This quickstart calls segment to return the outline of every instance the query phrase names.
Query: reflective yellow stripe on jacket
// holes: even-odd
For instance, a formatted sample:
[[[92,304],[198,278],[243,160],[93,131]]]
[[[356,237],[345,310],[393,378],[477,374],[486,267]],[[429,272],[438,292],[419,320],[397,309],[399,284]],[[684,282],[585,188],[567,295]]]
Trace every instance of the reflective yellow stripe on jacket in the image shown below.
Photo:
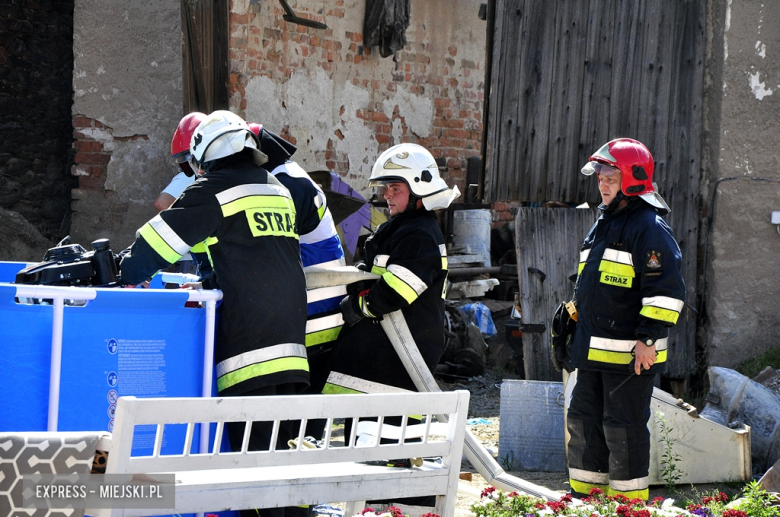
[[[216,365],[218,391],[222,391],[241,382],[252,378],[286,371],[297,370],[309,371],[305,346],[300,344],[285,343],[251,351],[232,357],[221,362]]]
[[[138,236],[142,237],[150,246],[153,250],[169,263],[173,263],[177,261],[190,250],[190,246],[165,222],[159,214],[142,226],[138,232]]]
[[[628,340],[604,338],[592,336],[590,339],[588,355],[589,360],[613,364],[623,364],[628,365],[633,359],[632,351],[637,341],[636,339],[628,339]],[[658,363],[667,361],[667,348],[668,338],[663,338],[656,341],[655,348],[658,355],[656,361]]]
[[[600,282],[621,287],[630,288],[633,284],[635,273],[633,266],[633,261],[631,253],[616,250],[610,248],[606,248],[599,265],[600,277]]]
[[[580,257],[579,261],[577,274],[580,275],[585,266],[588,257],[590,252],[590,248],[585,250],[580,251]]]
[[[643,306],[640,312],[640,315],[672,324],[676,324],[677,321],[684,305],[684,301],[675,298],[659,296],[647,297],[642,299]]]

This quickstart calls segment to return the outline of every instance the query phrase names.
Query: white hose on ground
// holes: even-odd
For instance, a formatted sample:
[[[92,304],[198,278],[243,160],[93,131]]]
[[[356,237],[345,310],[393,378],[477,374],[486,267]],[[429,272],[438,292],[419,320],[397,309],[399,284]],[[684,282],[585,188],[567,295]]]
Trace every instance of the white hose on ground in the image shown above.
[[[489,484],[503,491],[516,491],[553,501],[560,500],[561,494],[506,473],[493,458],[489,451],[482,445],[470,431],[466,429],[464,448],[464,454],[471,464],[483,477]],[[409,329],[401,310],[383,316],[381,324],[418,390],[422,392],[441,391],[423,359]],[[447,418],[443,415],[436,415],[440,420]]]
[[[490,485],[507,492],[516,491],[549,500],[560,500],[561,494],[508,474],[499,466],[490,453],[467,428],[463,453],[471,464]],[[418,390],[422,392],[441,391],[432,374],[425,363],[413,338],[401,310],[383,316],[382,326]],[[379,279],[378,275],[361,271],[351,266],[328,269],[305,267],[307,289],[347,284],[362,280]],[[447,417],[436,415],[444,422]]]

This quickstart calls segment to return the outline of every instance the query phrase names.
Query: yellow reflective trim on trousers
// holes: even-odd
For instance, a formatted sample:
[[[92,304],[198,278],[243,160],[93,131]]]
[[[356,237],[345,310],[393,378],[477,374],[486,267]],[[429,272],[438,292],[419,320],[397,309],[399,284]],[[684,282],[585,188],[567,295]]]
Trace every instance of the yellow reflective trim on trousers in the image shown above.
[[[392,273],[388,271],[382,275],[383,278],[389,287],[390,287],[405,299],[410,304],[418,298],[417,292],[405,282],[397,277]]]
[[[589,495],[591,490],[595,488],[602,490],[606,495],[609,490],[609,486],[605,484],[599,484],[587,483],[575,480],[570,478],[570,485],[573,490],[579,493]]]
[[[308,347],[314,346],[336,340],[340,332],[342,327],[341,326],[333,328],[327,329],[310,333],[305,336],[305,346]]]
[[[446,257],[442,257],[441,262],[441,269],[443,270],[447,270],[448,268],[448,260]]]
[[[629,499],[637,499],[648,500],[649,496],[649,488],[639,490],[627,491],[620,491],[613,489],[610,486],[605,492],[606,495],[613,497],[620,494],[624,496]]]
[[[224,217],[231,216],[249,209],[282,208],[288,208],[292,207],[294,213],[294,208],[291,199],[283,196],[261,195],[254,195],[244,197],[234,201],[229,202],[221,206],[221,209]]]
[[[640,311],[640,315],[653,319],[676,324],[679,317],[679,313],[675,311],[652,306],[645,305]]]
[[[594,349],[590,348],[588,352],[588,360],[605,363],[626,365],[630,364],[633,359],[633,355],[629,352],[617,352]],[[661,350],[657,352],[656,363],[666,362],[667,357],[667,350]]]
[[[599,266],[599,271],[627,277],[635,277],[635,273],[634,268],[630,265],[613,262],[602,260]]]
[[[364,392],[359,391],[330,383],[326,383],[322,390],[322,394],[364,394]]]
[[[241,382],[257,377],[287,371],[298,370],[309,371],[309,367],[307,359],[299,357],[285,357],[251,365],[235,370],[220,377],[217,382],[218,391],[222,391]]]
[[[632,277],[616,275],[612,273],[602,272],[600,278],[600,282],[607,284],[621,287],[630,288],[632,285],[633,278]]]
[[[327,207],[324,205],[323,205],[318,208],[318,219],[321,221],[324,215],[325,211]]]
[[[579,276],[584,268],[586,264],[585,262],[580,262],[578,266],[577,275]]]
[[[384,267],[376,266],[372,266],[371,270],[370,272],[377,275],[381,276],[385,274],[388,270]]]
[[[171,264],[181,259],[182,255],[178,254],[152,227],[149,223],[145,223],[139,231],[139,235],[143,238],[158,255]]]

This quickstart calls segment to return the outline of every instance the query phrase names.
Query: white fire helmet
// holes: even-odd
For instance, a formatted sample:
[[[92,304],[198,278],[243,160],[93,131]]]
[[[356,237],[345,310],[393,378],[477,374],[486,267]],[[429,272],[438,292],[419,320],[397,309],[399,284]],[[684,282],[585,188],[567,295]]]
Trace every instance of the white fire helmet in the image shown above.
[[[450,189],[440,175],[438,167],[434,158],[430,152],[420,145],[409,143],[404,143],[392,147],[383,152],[377,159],[373,167],[369,182],[370,187],[393,182],[403,182],[407,184],[412,194],[421,199],[426,210],[431,210],[447,208],[461,194],[456,186]]]
[[[200,165],[241,152],[245,147],[253,150],[255,164],[260,165],[268,161],[267,156],[258,149],[258,142],[257,138],[243,119],[230,111],[220,110],[211,113],[200,123],[194,132],[190,144],[190,151],[194,160]]]

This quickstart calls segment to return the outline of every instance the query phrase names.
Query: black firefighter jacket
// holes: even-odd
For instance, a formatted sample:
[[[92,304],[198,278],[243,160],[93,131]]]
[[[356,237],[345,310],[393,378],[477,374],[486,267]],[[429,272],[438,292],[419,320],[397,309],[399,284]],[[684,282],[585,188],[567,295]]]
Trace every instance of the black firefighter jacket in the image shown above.
[[[364,247],[365,262],[372,272],[382,276],[366,295],[367,308],[376,318],[365,318],[352,327],[345,326],[338,338],[332,354],[331,370],[373,381],[410,390],[417,391],[379,321],[381,316],[401,309],[420,352],[431,372],[436,368],[444,347],[444,305],[443,294],[447,272],[446,246],[434,212],[419,209],[410,213],[399,214],[380,226],[367,240]]]
[[[570,364],[574,367],[591,370],[627,372],[633,357],[632,351],[639,337],[649,337],[656,341],[657,361],[651,369],[643,373],[653,374],[663,370],[667,357],[668,329],[676,323],[684,305],[685,289],[681,270],[681,253],[670,228],[655,209],[640,199],[635,198],[628,206],[613,212],[605,211],[590,230],[581,248],[575,295],[579,317],[572,347]]]
[[[177,201],[143,226],[138,232],[130,254],[120,262],[123,282],[136,284],[176,261],[194,245],[209,238],[209,248],[214,268],[212,276],[204,282],[204,288],[220,288],[223,292],[219,323],[216,333],[215,356],[218,390],[221,395],[236,395],[264,386],[286,383],[309,383],[309,374],[304,343],[306,320],[306,286],[301,264],[295,210],[289,191],[263,168],[254,165],[244,153],[219,160],[211,170],[186,189]]]

